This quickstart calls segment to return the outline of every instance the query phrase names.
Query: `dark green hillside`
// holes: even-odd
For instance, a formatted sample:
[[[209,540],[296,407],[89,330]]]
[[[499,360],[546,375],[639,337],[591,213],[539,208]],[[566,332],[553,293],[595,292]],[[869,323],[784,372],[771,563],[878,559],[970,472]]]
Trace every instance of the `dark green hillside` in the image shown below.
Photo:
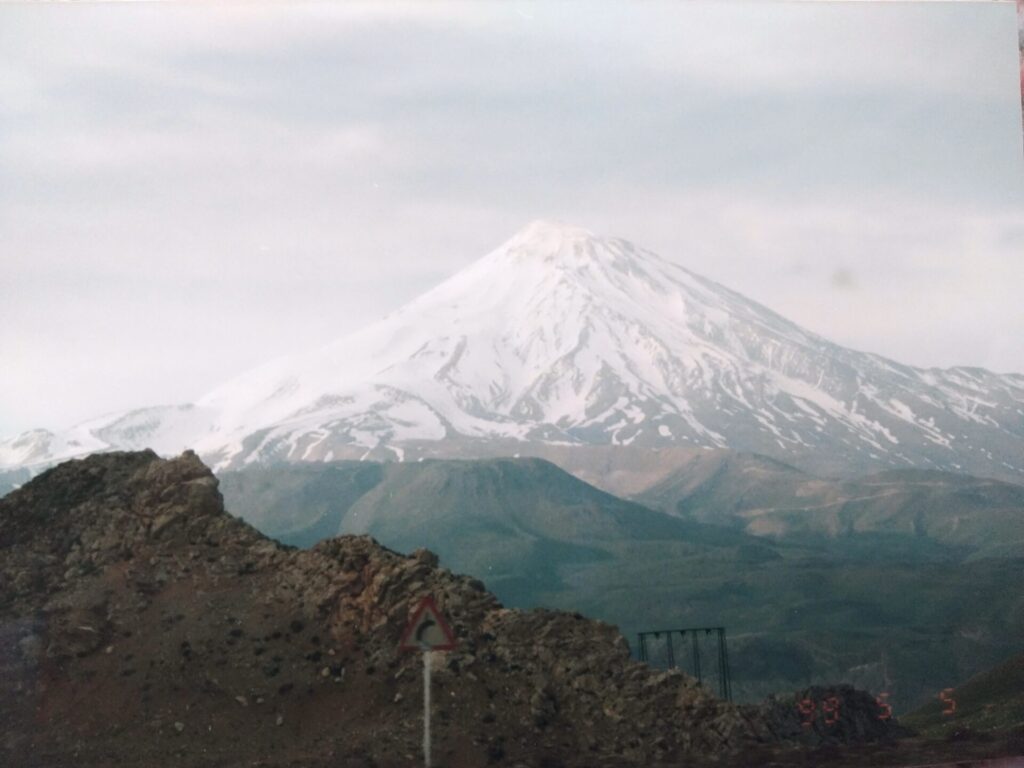
[[[815,478],[791,466],[765,456],[746,453],[718,452],[705,459],[701,466],[685,465],[633,498],[646,505],[679,516],[711,523],[741,527],[745,523],[739,513],[745,510],[784,505],[791,505],[799,490]]]
[[[903,718],[905,724],[928,736],[947,737],[953,733],[967,729],[977,732],[1004,732],[1014,730],[1024,732],[1024,654],[1019,654],[955,687],[952,691],[940,692],[932,701]]]
[[[485,522],[536,537],[571,541],[594,540],[685,538],[703,544],[708,537],[718,546],[747,538],[682,521],[603,492],[579,480],[546,461],[538,459],[495,459],[483,461],[428,461],[416,463],[384,465],[381,482],[359,499],[350,509],[343,524],[351,532],[366,532],[405,536],[429,536],[437,525],[459,525],[470,521]]]
[[[388,547],[406,551],[425,546],[440,554],[447,567],[482,577],[501,598],[516,604],[535,604],[545,595],[562,589],[562,571],[582,564],[616,560],[620,547],[627,542],[671,543],[674,558],[724,550],[730,558],[744,546],[745,557],[779,557],[768,545],[744,534],[672,517],[602,492],[541,459],[492,459],[478,461],[444,460],[384,464],[353,462],[318,465],[288,465],[223,474],[220,485],[229,509],[240,511],[254,526],[286,543],[305,547],[323,538],[341,533],[369,533]]]
[[[866,563],[800,556],[784,548],[785,559],[756,565],[702,557],[672,557],[668,547],[659,555],[650,549],[623,548],[625,556],[612,563],[578,568],[567,581],[567,589],[546,597],[549,603],[612,620],[631,634],[641,628],[723,625],[729,628],[735,690],[749,699],[810,684],[846,681],[875,692],[888,691],[898,712],[919,705],[944,687],[965,679],[1024,647],[1024,559],[982,561],[955,566],[944,563],[900,562]]]
[[[266,534],[293,545],[307,547],[320,540],[339,534],[341,517],[359,498],[381,482],[383,465],[373,462],[349,461],[323,464],[301,463],[263,467],[257,469],[224,473],[220,477],[220,489],[225,498],[228,509],[242,511],[245,519]]]

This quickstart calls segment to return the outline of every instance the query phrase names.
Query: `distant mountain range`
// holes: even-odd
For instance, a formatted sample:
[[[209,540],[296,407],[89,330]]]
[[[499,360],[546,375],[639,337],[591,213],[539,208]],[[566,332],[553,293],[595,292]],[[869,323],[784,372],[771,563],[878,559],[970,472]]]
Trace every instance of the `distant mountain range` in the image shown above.
[[[776,540],[826,542],[863,535],[892,534],[956,549],[963,557],[1017,556],[1024,551],[1024,486],[954,473],[919,470],[893,470],[856,479],[834,480],[818,478],[766,457],[750,454],[728,454],[694,465],[681,466],[678,471],[634,497],[637,502],[690,520],[719,525]]]
[[[0,467],[10,485],[59,460],[98,451],[149,447],[166,454],[194,447],[217,471],[276,462],[530,455],[573,447],[629,447],[627,452],[724,450],[758,453],[822,475],[847,477],[890,469],[935,469],[1020,481],[1024,476],[1024,376],[970,368],[920,369],[835,345],[748,299],[624,240],[600,237],[580,228],[542,221],[531,224],[505,244],[383,320],[327,346],[271,362],[216,389],[193,404],[148,408],[99,418],[59,433],[32,431],[0,443]]]

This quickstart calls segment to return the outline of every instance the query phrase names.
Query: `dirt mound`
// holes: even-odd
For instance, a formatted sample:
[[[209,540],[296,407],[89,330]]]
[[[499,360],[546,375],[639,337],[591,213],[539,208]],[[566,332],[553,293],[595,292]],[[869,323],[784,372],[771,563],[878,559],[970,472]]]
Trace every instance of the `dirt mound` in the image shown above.
[[[433,595],[458,634],[459,650],[436,656],[434,688],[435,762],[445,766],[655,764],[730,755],[754,742],[774,739],[758,715],[717,700],[680,672],[657,672],[631,660],[625,642],[613,627],[562,612],[506,610],[478,581],[437,568],[436,557],[423,549],[407,557],[388,550],[366,537],[338,537],[305,551],[285,549],[224,512],[215,477],[191,452],[169,462],[147,452],[98,455],[58,466],[0,501],[0,664],[5,684],[0,690],[0,764],[10,766],[98,765],[261,766],[413,765],[419,756],[422,683],[419,656],[395,651],[411,610],[423,595]]]

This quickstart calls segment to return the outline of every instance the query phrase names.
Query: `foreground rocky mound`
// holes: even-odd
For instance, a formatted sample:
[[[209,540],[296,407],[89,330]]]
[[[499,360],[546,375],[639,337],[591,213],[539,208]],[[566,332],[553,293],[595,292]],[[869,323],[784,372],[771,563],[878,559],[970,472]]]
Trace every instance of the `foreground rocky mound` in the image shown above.
[[[862,744],[876,742],[887,742],[897,738],[911,735],[911,731],[901,726],[892,715],[892,708],[887,703],[849,685],[813,686],[788,696],[770,697],[756,707],[747,707],[748,716],[752,716],[778,738],[809,746]]]
[[[0,762],[3,766],[108,765],[408,766],[419,761],[422,686],[419,654],[400,654],[396,648],[411,611],[422,596],[432,594],[455,628],[459,650],[436,656],[434,688],[435,761],[444,766],[520,765],[572,766],[689,764],[722,758],[793,735],[793,723],[759,708],[741,709],[717,699],[680,672],[657,672],[630,659],[626,643],[614,628],[573,614],[507,610],[475,580],[437,568],[437,558],[425,549],[404,557],[365,537],[339,537],[302,551],[282,547],[224,511],[216,480],[193,453],[169,461],[146,452],[105,454],[62,464],[0,501]]]
[[[454,626],[460,648],[435,660],[435,761],[450,766],[647,764],[733,753],[772,735],[734,706],[718,701],[681,673],[658,673],[630,660],[625,642],[612,627],[569,614],[505,610],[477,581],[441,570],[431,552],[397,555],[366,537],[338,537],[305,551],[285,549],[224,512],[216,480],[192,453],[169,462],[147,452],[98,455],[60,465],[0,501],[0,664],[5,683],[0,689],[0,765],[408,765],[419,758],[422,687],[419,654],[398,654],[397,643],[411,610],[422,595],[433,595]]]

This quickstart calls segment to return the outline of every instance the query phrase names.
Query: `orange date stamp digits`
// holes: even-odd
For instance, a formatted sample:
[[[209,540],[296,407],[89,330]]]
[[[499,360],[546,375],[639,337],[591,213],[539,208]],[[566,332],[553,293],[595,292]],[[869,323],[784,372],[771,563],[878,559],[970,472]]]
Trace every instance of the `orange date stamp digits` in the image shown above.
[[[943,709],[942,714],[949,716],[955,714],[956,710],[956,702],[952,695],[954,688],[944,688],[937,697],[947,706]]]
[[[889,720],[892,716],[892,707],[888,702],[889,692],[881,692],[876,698],[876,703],[878,706],[880,711],[877,716],[879,720]]]
[[[840,698],[831,695],[820,702],[825,725],[834,725],[838,723],[840,707]],[[802,718],[802,727],[809,728],[813,726],[818,703],[811,699],[806,698],[799,701],[796,706],[799,713]]]
[[[814,701],[810,699],[803,699],[797,703],[797,709],[803,719],[802,722],[802,727],[809,728],[813,726],[814,715],[816,707]]]
[[[837,725],[840,719],[841,699],[836,696],[830,696],[819,702],[809,698],[802,699],[796,703],[797,710],[802,719],[801,725],[805,728],[812,728],[820,704],[824,725]],[[886,721],[892,719],[893,713],[892,705],[888,701],[890,693],[886,691],[879,694],[875,699],[876,704],[879,710],[877,716],[878,720]],[[948,695],[953,689],[946,689],[940,694],[940,698],[949,705],[949,709],[944,710],[944,714],[952,714],[955,710],[955,702]]]
[[[822,709],[825,714],[824,721],[825,725],[833,725],[837,724],[839,719],[840,702],[839,697],[831,696],[822,701]]]

